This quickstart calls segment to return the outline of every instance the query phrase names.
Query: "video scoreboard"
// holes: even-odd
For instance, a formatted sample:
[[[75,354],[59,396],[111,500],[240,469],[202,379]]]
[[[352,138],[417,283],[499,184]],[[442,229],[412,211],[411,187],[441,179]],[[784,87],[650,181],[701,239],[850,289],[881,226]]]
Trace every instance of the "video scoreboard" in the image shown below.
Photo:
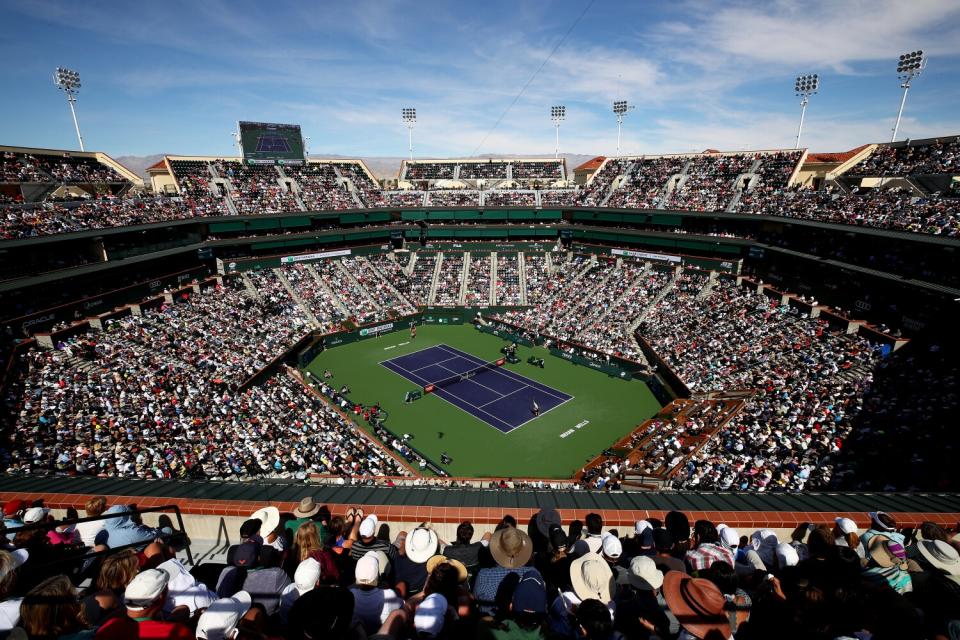
[[[299,125],[291,124],[261,123],[240,121],[239,129],[244,162],[248,164],[304,164],[305,158],[301,129]]]

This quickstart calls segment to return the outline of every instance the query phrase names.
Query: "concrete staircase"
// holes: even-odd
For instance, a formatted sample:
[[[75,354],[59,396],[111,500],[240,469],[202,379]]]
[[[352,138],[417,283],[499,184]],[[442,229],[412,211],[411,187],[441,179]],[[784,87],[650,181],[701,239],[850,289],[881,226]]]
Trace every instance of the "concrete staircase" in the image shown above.
[[[428,304],[436,304],[436,290],[437,288],[443,260],[444,256],[442,252],[438,252],[428,297]]]
[[[616,192],[631,182],[631,177],[633,174],[637,165],[637,161],[632,161],[623,172],[611,181],[611,186],[607,193],[606,193],[599,206],[604,207]]]
[[[554,322],[559,324],[565,321],[569,316],[580,313],[580,308],[583,303],[591,301],[594,297],[594,293],[602,290],[610,279],[616,275],[619,276],[619,268],[608,269],[608,271],[601,280],[586,290],[580,300],[565,313],[560,316]],[[580,271],[575,278],[571,280],[570,285],[576,282],[585,276],[596,263],[594,262],[588,262],[587,268]]]
[[[682,188],[689,176],[688,172],[691,164],[692,160],[688,160],[684,166],[680,173],[671,175],[667,180],[665,184],[658,204],[657,209],[664,209],[672,194],[676,190]]]
[[[366,257],[358,256],[356,259],[365,263],[365,267],[374,275],[400,300],[415,310],[416,305],[405,295],[395,287],[393,283],[379,268],[376,264],[366,259]]]
[[[357,280],[355,276],[350,270],[346,268],[342,259],[335,260],[335,262],[337,269],[343,273],[345,279],[354,284],[362,293],[363,298],[369,302],[372,308],[381,309],[377,303],[369,293],[369,291]]]
[[[459,292],[457,298],[458,304],[464,306],[469,287],[469,273],[472,260],[472,256],[469,252],[465,252],[463,256],[463,264],[462,268]]]
[[[296,291],[282,270],[276,269],[277,278],[280,283],[287,291],[292,299],[300,309],[313,327],[318,327],[322,325],[317,319],[310,308]]]
[[[526,270],[525,256],[523,252],[518,252],[518,267],[520,294],[520,303],[524,305],[528,304],[527,299]]]
[[[671,278],[668,282],[651,300],[648,304],[638,315],[630,325],[628,329],[629,335],[633,336],[639,326],[650,312],[661,301],[665,298],[674,287],[677,279],[682,272],[682,269],[678,267],[674,272]]]
[[[491,306],[497,304],[496,286],[497,278],[497,252],[492,252],[489,254],[490,266],[489,291],[488,302]]]
[[[258,291],[253,283],[249,278],[245,272],[241,272],[240,277],[246,291],[249,297],[260,302],[262,299]]]

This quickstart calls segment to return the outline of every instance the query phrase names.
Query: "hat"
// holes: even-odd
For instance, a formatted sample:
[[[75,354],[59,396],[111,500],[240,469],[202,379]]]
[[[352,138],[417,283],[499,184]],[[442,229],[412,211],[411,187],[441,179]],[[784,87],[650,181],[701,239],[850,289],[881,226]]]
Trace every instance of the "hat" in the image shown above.
[[[893,531],[894,529],[886,525],[880,520],[880,516],[891,517],[886,512],[880,511],[873,512],[869,512],[868,515],[871,520],[871,528],[881,531]]]
[[[559,525],[555,525],[550,528],[548,537],[551,547],[557,550],[565,549],[569,543],[568,537]]]
[[[293,514],[298,518],[304,518],[312,516],[318,513],[320,509],[320,505],[316,504],[312,497],[305,497],[300,502],[299,506],[293,510]]]
[[[406,537],[405,544],[405,548],[406,556],[413,562],[419,564],[424,563],[436,554],[438,546],[438,539],[437,535],[433,530],[422,526],[416,528]]]
[[[597,599],[606,604],[610,602],[614,583],[613,573],[609,565],[601,556],[591,552],[584,555],[571,563],[570,572],[571,582],[574,592],[582,600],[591,599]]]
[[[854,521],[848,518],[842,517],[836,517],[835,522],[836,526],[840,529],[843,534],[852,534],[857,533],[858,528]]]
[[[681,571],[670,571],[664,576],[663,594],[669,608],[686,631],[699,638],[703,638],[712,632],[719,632],[724,639],[732,635],[729,618],[724,610],[725,599],[718,587],[707,579],[691,578]]]
[[[646,520],[638,520],[635,524],[635,535],[639,536],[648,530],[652,529],[652,525]]]
[[[738,531],[725,524],[719,524],[717,527],[721,542],[724,547],[731,549],[738,547],[740,537]]]
[[[3,511],[4,516],[9,517],[13,516],[22,511],[27,507],[27,503],[21,499],[14,499],[4,504]]]
[[[654,547],[659,551],[665,551],[671,549],[674,543],[673,537],[667,529],[661,528],[653,529],[653,537]]]
[[[871,537],[869,541],[868,549],[871,559],[881,567],[887,568],[902,564],[905,569],[906,561],[906,554],[902,544],[895,542],[888,537],[880,534]]]
[[[240,526],[240,534],[241,538],[248,538],[259,533],[262,523],[259,519],[248,519]]]
[[[920,540],[917,544],[917,548],[921,554],[930,564],[952,576],[960,576],[960,555],[956,549],[948,543],[940,540]]]
[[[168,596],[164,604],[164,612],[168,613],[178,606],[186,606],[191,613],[207,608],[216,598],[216,594],[208,590],[206,585],[197,581],[195,577],[184,567],[180,560],[172,558],[158,565],[157,568],[168,573],[168,580],[167,584]]]
[[[277,527],[280,521],[280,516],[278,508],[273,506],[267,506],[256,511],[249,517],[252,519],[258,519],[262,522],[259,533],[261,537],[265,538],[271,534]]]
[[[562,521],[559,513],[554,508],[549,508],[547,509],[542,509],[536,514],[535,519],[536,526],[538,530],[544,537],[548,536],[551,527],[555,525],[557,526],[561,525]]]
[[[259,563],[261,545],[251,542],[244,542],[233,546],[228,552],[228,563],[234,566],[240,567],[251,568],[256,567]]]
[[[24,512],[22,520],[24,524],[32,524],[37,523],[43,520],[49,512],[49,509],[41,507],[33,507],[28,509]]]
[[[379,564],[379,559],[374,552],[368,552],[357,561],[354,572],[356,584],[366,586],[378,586],[381,574]]]
[[[778,564],[781,568],[795,566],[799,563],[799,556],[797,550],[788,543],[779,543],[776,548],[776,555],[778,562]]]
[[[344,588],[329,586],[320,586],[304,594],[295,601],[288,615],[288,637],[311,637],[317,640],[344,637],[353,620],[355,601],[352,593]]]
[[[390,570],[390,562],[388,557],[386,553],[380,550],[368,551],[368,553],[372,553],[376,555],[379,563],[379,570],[381,578],[385,576]]]
[[[150,606],[161,596],[169,581],[169,574],[165,571],[157,569],[147,569],[137,574],[127,586],[124,593],[124,601],[127,607],[133,609],[144,609]]]
[[[629,566],[629,571],[625,573],[629,584],[638,589],[646,591],[651,591],[660,588],[663,583],[663,572],[657,568],[655,561],[650,556],[638,556],[631,559]]]
[[[251,595],[245,591],[240,590],[231,597],[223,598],[216,600],[202,613],[197,622],[196,637],[203,640],[223,640],[231,638],[240,621],[252,605]]]
[[[621,556],[623,551],[621,542],[617,537],[608,533],[602,537],[602,552],[605,557],[616,561]]]
[[[29,558],[29,552],[25,549],[17,549],[17,550],[5,552],[11,556],[11,562],[6,572],[0,572],[0,583],[11,573],[17,569]]]
[[[464,564],[458,560],[449,558],[443,555],[435,555],[427,560],[426,567],[427,573],[431,574],[436,566],[445,563],[449,564],[456,568],[458,576],[458,583],[465,583],[468,577],[468,572]]]
[[[447,601],[445,597],[438,593],[433,593],[425,598],[417,608],[414,617],[414,625],[418,634],[423,634],[430,638],[435,637],[442,631],[444,625],[447,608]]]
[[[542,614],[546,613],[547,605],[546,585],[541,575],[536,571],[530,571],[523,576],[515,588],[512,600],[512,608],[514,613],[525,613]]]
[[[321,576],[321,564],[313,558],[309,557],[299,563],[294,574],[294,581],[297,590],[301,596],[315,587]]]
[[[504,568],[513,569],[526,565],[533,553],[533,546],[530,537],[525,533],[513,527],[506,527],[494,532],[489,544],[490,552],[497,564]]]
[[[359,529],[359,535],[362,537],[371,537],[375,536],[378,523],[378,517],[372,514],[365,517],[361,522]]]

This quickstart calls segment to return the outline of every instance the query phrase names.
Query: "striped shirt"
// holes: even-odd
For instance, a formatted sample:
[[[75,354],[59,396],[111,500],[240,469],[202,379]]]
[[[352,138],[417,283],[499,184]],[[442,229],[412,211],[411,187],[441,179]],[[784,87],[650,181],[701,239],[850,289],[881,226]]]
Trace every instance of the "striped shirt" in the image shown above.
[[[686,562],[692,571],[700,571],[708,568],[715,562],[720,561],[727,562],[732,568],[736,562],[732,551],[720,545],[711,543],[703,543],[694,549],[687,551],[685,558]]]

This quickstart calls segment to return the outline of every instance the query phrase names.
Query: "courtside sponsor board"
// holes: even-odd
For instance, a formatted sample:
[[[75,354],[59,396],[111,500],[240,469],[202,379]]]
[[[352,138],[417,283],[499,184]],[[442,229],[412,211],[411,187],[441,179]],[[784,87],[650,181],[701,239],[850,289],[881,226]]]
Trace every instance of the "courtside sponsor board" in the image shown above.
[[[680,256],[664,254],[643,252],[623,249],[617,249],[615,248],[610,251],[612,255],[654,260],[660,260],[675,263],[681,263],[682,259]]]
[[[391,331],[395,325],[392,323],[388,323],[386,324],[380,325],[372,327],[364,327],[359,330],[359,334],[361,337],[365,337],[369,335],[375,335],[381,333]]]
[[[318,253],[304,254],[280,257],[280,264],[286,264],[304,261],[309,261],[318,260],[326,258],[346,256],[351,255],[351,249],[344,249]]]

